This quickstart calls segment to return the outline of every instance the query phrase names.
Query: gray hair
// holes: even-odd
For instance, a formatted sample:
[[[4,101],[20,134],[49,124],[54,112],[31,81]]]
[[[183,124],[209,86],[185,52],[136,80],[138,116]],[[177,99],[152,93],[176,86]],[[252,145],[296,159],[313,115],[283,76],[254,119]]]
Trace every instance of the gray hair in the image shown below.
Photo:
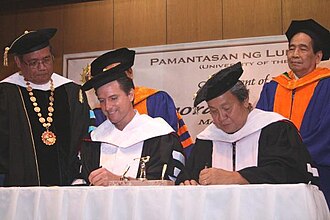
[[[239,102],[243,103],[245,100],[249,99],[249,91],[242,81],[238,80],[238,82],[229,90],[239,101]],[[253,108],[251,103],[249,103],[249,105],[248,109],[251,111]]]
[[[248,98],[249,98],[249,91],[243,83],[243,82],[239,80],[229,91],[241,102],[242,102]]]

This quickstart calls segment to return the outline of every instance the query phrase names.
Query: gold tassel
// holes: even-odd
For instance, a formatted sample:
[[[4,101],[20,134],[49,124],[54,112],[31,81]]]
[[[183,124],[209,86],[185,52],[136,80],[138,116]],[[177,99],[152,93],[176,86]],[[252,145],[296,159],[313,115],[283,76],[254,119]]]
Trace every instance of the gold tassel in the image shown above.
[[[79,101],[80,103],[84,103],[83,93],[81,89],[79,91]]]
[[[196,106],[197,107],[193,107],[193,115],[198,114],[198,107]],[[197,96],[197,94],[196,92],[193,96],[193,100],[195,100]]]
[[[82,84],[83,84],[92,78],[91,75],[91,66],[92,65],[88,64],[87,65],[84,69],[83,67],[83,72],[80,74],[81,78],[81,80],[80,80]]]
[[[92,65],[88,64],[87,65],[84,69],[83,67],[83,72],[80,74],[81,78],[81,80],[80,80],[82,84],[80,85],[82,85],[87,82],[87,81],[91,79],[91,75],[89,74],[91,74],[90,69],[91,71],[91,66]],[[83,103],[84,102],[83,93],[81,89],[80,88],[79,95],[79,99],[80,103]]]
[[[81,78],[81,80],[80,80],[82,84],[81,85],[81,86],[85,83],[92,78],[91,75],[91,66],[92,65],[88,64],[87,65],[84,69],[83,67],[83,72],[80,74]],[[82,90],[80,88],[79,95],[79,100],[82,104],[84,101],[84,99]]]
[[[10,49],[11,48],[7,47],[5,49],[4,55],[3,66],[8,66],[8,52]]]
[[[198,107],[196,106],[197,107],[193,107],[193,115],[196,115],[194,114],[198,115]]]

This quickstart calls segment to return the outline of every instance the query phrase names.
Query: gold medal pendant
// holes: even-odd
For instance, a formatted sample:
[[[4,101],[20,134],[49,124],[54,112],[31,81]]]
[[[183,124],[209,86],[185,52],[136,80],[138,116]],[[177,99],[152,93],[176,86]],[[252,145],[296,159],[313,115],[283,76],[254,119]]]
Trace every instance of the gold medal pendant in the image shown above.
[[[54,145],[56,141],[56,135],[52,132],[48,130],[46,130],[46,132],[45,130],[41,136],[41,140],[42,138],[43,143],[49,146]]]

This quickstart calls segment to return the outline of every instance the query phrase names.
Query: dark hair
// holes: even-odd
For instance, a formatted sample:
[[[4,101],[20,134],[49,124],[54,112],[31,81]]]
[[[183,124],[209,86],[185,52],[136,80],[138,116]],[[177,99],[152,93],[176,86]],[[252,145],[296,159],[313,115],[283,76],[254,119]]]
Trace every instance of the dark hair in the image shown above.
[[[52,59],[54,59],[53,48],[50,44],[49,45],[45,47],[40,49],[40,50],[45,48],[49,47],[49,50],[52,57]],[[18,54],[14,55],[17,56],[22,63],[24,61],[23,58],[23,57],[25,54]]]
[[[289,47],[291,43],[291,40],[293,37],[294,36],[299,33],[303,33],[307,35],[311,38],[311,43],[313,51],[314,55],[315,54],[319,51],[322,51],[323,53],[322,48],[322,43],[318,36],[312,32],[305,30],[300,32],[299,32],[294,35],[293,35],[289,42]]]
[[[311,42],[314,54],[315,54],[319,51],[320,51],[324,52],[322,50],[322,46],[320,41],[315,38],[317,37],[309,35],[311,38],[312,39]]]
[[[121,89],[127,94],[125,95],[128,95],[132,88],[133,90],[135,87],[132,79],[126,76],[125,76],[123,77],[122,77],[118,79],[117,80],[119,84]]]

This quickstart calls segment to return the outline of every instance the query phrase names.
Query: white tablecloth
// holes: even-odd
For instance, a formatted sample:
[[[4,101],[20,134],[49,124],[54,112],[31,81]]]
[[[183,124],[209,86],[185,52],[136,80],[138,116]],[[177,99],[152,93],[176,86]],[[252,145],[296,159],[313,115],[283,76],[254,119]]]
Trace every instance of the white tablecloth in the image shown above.
[[[128,186],[94,187],[22,187],[0,188],[0,220],[22,219],[45,220],[51,219],[72,220],[77,219],[81,220],[116,219],[124,220],[129,219],[158,220],[165,219],[186,220],[201,219],[209,220],[216,219],[240,219],[263,220],[267,219],[292,220],[311,220],[318,219],[323,220],[330,219],[330,214],[323,195],[315,186],[302,184],[286,185],[274,185],[263,184],[259,185],[232,185],[210,186]]]

